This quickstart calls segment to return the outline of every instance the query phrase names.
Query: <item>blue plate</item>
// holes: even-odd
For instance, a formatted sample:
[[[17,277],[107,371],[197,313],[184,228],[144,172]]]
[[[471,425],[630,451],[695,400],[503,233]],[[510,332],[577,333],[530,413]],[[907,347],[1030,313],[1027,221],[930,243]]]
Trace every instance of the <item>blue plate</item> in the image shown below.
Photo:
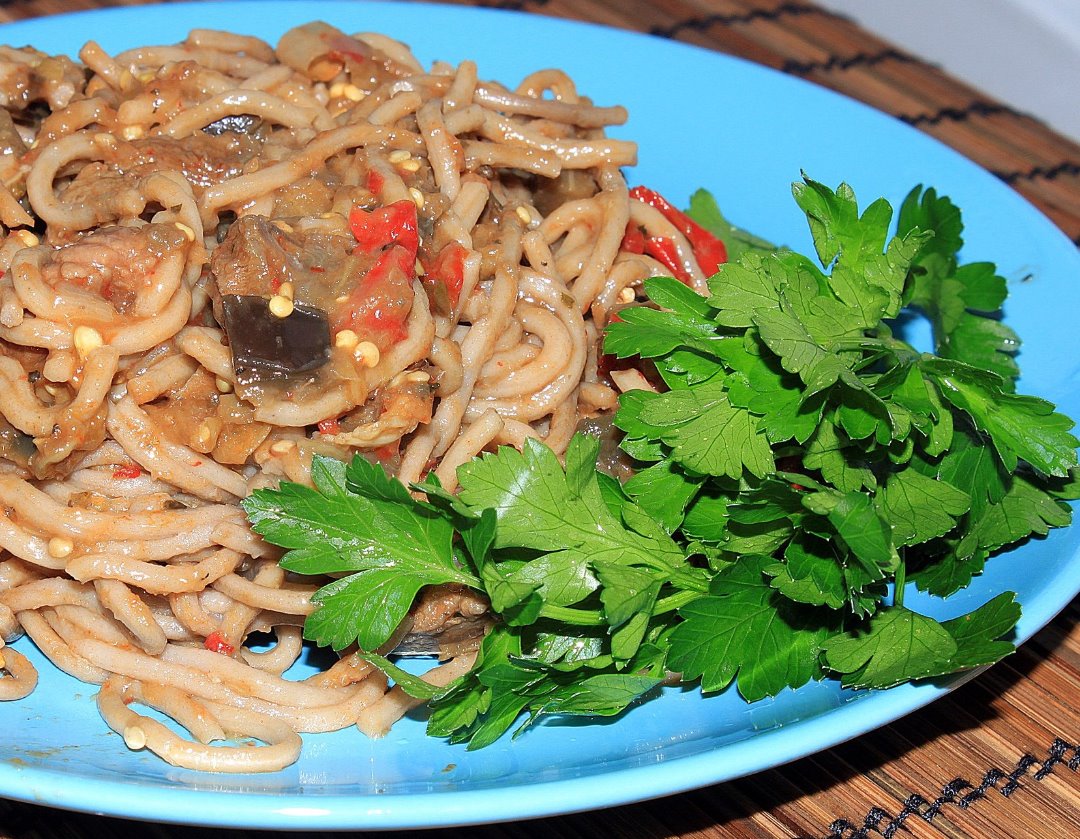
[[[192,26],[231,29],[271,38],[317,14],[347,31],[381,31],[411,44],[422,61],[478,59],[481,77],[515,83],[534,68],[564,67],[597,104],[627,104],[632,120],[616,133],[640,142],[640,164],[629,175],[682,203],[697,186],[708,186],[736,222],[774,241],[808,249],[811,240],[788,192],[801,170],[826,183],[850,182],[864,203],[884,194],[896,206],[912,185],[926,183],[951,196],[966,212],[965,258],[995,261],[1011,286],[1006,319],[1024,338],[1022,390],[1052,399],[1068,414],[1080,417],[1080,363],[1074,319],[1080,308],[1080,255],[1051,223],[1001,182],[941,144],[885,115],[807,83],[728,57],[659,39],[535,16],[456,7],[323,2],[319,4],[276,2],[173,4],[42,19],[0,28],[0,41],[74,54],[85,38],[97,39],[107,50],[180,40]],[[59,807],[160,821],[222,826],[319,830],[432,827],[517,819],[606,807],[707,785],[775,766],[866,733],[940,697],[965,677],[943,686],[910,685],[879,693],[852,693],[825,682],[748,706],[731,691],[705,700],[696,690],[671,690],[610,723],[553,722],[475,753],[427,738],[421,719],[406,719],[384,740],[370,742],[354,730],[307,737],[300,762],[276,775],[213,776],[172,768],[148,754],[130,752],[99,718],[92,699],[96,689],[57,673],[23,640],[16,647],[32,656],[43,673],[39,687],[27,700],[0,704],[0,795]],[[968,611],[1001,591],[1015,590],[1024,609],[1018,640],[1027,639],[1070,601],[1080,586],[1080,528],[1073,527],[995,559],[969,589],[944,602],[910,593],[909,604],[942,618]]]

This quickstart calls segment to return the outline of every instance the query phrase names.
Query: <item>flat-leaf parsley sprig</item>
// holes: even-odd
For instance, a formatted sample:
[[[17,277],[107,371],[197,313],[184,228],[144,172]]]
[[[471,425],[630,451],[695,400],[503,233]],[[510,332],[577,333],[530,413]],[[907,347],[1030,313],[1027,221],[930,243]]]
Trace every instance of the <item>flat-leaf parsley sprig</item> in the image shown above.
[[[615,421],[639,470],[624,485],[596,469],[597,442],[576,435],[562,463],[536,440],[481,456],[459,468],[460,492],[452,496],[432,476],[418,486],[424,501],[359,456],[348,465],[317,456],[312,465],[313,489],[289,483],[253,494],[244,504],[255,531],[288,550],[281,562],[288,571],[337,577],[318,592],[304,635],[320,644],[373,651],[388,640],[422,586],[456,582],[486,594],[497,619],[470,672],[444,688],[434,688],[373,653],[366,653],[407,691],[430,702],[429,732],[477,748],[491,743],[524,717],[518,732],[548,714],[614,715],[676,673],[709,692],[732,685],[750,702],[830,676],[851,687],[882,688],[993,663],[1013,649],[1006,639],[1021,614],[1013,594],[1003,593],[969,614],[942,623],[903,605],[906,581],[943,598],[966,586],[994,552],[1069,522],[1078,487],[1073,423],[1043,399],[1015,394],[1017,338],[999,319],[1006,286],[989,263],[960,264],[962,218],[948,199],[917,187],[904,202],[892,235],[892,208],[882,199],[860,212],[852,191],[805,180],[793,189],[813,235],[817,261],[744,234],[726,222],[709,193],[695,193],[688,214],[725,241],[735,261],[721,266],[703,298],[673,278],[651,278],[644,287],[654,306],[628,307],[607,330],[605,352],[654,366],[667,390],[623,393]],[[932,324],[935,354],[920,352],[893,330],[898,316],[921,312]]]

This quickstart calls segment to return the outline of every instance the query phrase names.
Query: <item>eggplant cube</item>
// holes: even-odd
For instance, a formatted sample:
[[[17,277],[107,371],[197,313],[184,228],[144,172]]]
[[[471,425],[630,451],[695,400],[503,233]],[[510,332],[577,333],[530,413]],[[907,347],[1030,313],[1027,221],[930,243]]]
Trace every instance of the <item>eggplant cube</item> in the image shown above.
[[[297,303],[288,317],[277,317],[270,311],[268,300],[257,295],[225,295],[221,298],[225,330],[228,336],[237,383],[243,386],[308,374],[326,364],[330,357],[330,337],[328,316],[323,310]]]

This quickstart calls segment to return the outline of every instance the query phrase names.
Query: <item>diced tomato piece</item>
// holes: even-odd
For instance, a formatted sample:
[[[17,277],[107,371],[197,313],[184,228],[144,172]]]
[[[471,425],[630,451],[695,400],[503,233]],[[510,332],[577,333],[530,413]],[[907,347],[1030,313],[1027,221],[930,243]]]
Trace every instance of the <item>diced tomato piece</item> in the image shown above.
[[[383,188],[385,181],[384,177],[375,169],[369,169],[367,174],[366,185],[368,191],[375,195],[379,195]]]
[[[356,250],[362,253],[371,255],[394,244],[410,252],[410,259],[415,260],[419,244],[419,236],[416,204],[410,200],[401,200],[369,212],[357,206],[350,212],[349,221],[352,232],[358,243]]]
[[[112,478],[117,479],[133,479],[138,478],[143,474],[143,470],[138,465],[128,464],[116,468],[113,472]]]

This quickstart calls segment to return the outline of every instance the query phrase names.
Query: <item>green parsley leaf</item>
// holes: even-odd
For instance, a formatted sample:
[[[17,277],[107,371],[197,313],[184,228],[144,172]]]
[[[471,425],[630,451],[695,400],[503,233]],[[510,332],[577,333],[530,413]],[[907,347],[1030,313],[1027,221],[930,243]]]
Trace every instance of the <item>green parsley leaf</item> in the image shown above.
[[[422,587],[447,583],[470,587],[490,600],[495,620],[469,673],[439,689],[372,652],[366,656],[406,690],[430,703],[429,732],[478,749],[551,714],[611,716],[649,695],[672,670],[711,693],[733,685],[751,702],[832,674],[849,687],[881,688],[989,664],[1007,654],[1020,607],[1005,592],[967,615],[941,622],[902,606],[902,578],[944,598],[970,583],[994,553],[1069,522],[1080,479],[1072,422],[1040,398],[1015,394],[1017,336],[999,319],[1007,285],[991,264],[959,262],[963,226],[958,208],[933,190],[914,189],[901,205],[896,231],[891,233],[892,208],[881,199],[860,210],[851,186],[828,187],[806,177],[792,190],[812,233],[816,260],[768,245],[730,226],[708,193],[694,194],[690,215],[725,239],[732,259],[710,278],[707,298],[671,278],[648,278],[643,287],[654,305],[626,308],[606,332],[606,353],[649,359],[667,390],[625,392],[613,421],[638,469],[624,485],[597,470],[598,441],[575,435],[562,459],[537,440],[485,454],[459,468],[459,495],[448,493],[432,475],[415,487],[423,501],[367,460],[314,459],[311,488],[285,482],[276,490],[259,490],[243,503],[256,532],[286,549],[281,565],[293,572],[333,576],[316,594],[304,635],[339,649],[354,643],[370,652],[392,636]],[[937,356],[921,353],[903,340],[902,324],[914,312],[930,320]]]
[[[803,501],[807,509],[826,517],[835,529],[836,534],[850,552],[850,556],[861,565],[871,581],[881,579],[896,569],[899,560],[892,542],[889,524],[875,509],[872,500],[861,492],[850,492],[820,491],[806,494]]]
[[[969,669],[994,663],[1013,652],[1014,648],[1011,642],[1000,639],[1012,632],[1021,616],[1021,608],[1010,591],[995,597],[973,612],[943,623],[944,628],[949,632],[957,643],[958,651],[951,661],[942,667],[943,675],[953,669]]]
[[[1080,443],[1069,431],[1075,425],[1071,419],[1055,411],[1051,403],[1037,397],[1014,395],[1003,390],[1000,377],[960,363],[938,359],[925,359],[921,365],[923,370],[938,386],[946,400],[966,413],[980,431],[988,434],[1007,472],[1015,470],[1019,460],[1023,460],[1045,475],[1063,477],[1077,464],[1077,447]]]
[[[956,526],[957,519],[970,508],[971,499],[965,492],[943,481],[933,479],[913,470],[904,470],[890,474],[877,498],[879,509],[891,523],[893,543],[898,546],[918,544],[946,534]]]
[[[531,561],[530,567],[545,563],[546,589],[552,589],[552,579],[562,579],[569,575],[584,578],[591,577],[590,563],[610,560],[647,566],[671,567],[682,563],[683,557],[678,547],[668,539],[651,539],[622,527],[609,511],[600,493],[594,466],[591,473],[572,483],[552,451],[541,443],[528,438],[522,453],[507,447],[466,464],[459,470],[460,498],[471,507],[494,509],[497,519],[496,548],[524,548],[547,552],[547,556]],[[591,459],[594,465],[599,444],[594,438],[578,435],[579,460]]]
[[[775,695],[786,687],[798,687],[821,675],[816,654],[827,632],[793,607],[786,605],[778,592],[771,588],[764,574],[770,561],[765,557],[746,557],[739,563],[717,573],[710,588],[710,593],[679,610],[683,620],[672,632],[668,666],[683,673],[684,678],[701,680],[702,689],[707,692],[719,691],[736,679],[739,691],[749,702]]]
[[[869,688],[887,688],[912,680],[941,675],[941,662],[950,660],[957,653],[958,645],[953,636],[937,621],[902,607],[893,606],[879,610],[870,620],[866,630],[847,633],[829,639],[823,643],[826,664],[829,668],[842,674],[844,687]]]
[[[320,606],[305,622],[305,637],[338,650],[357,642],[364,650],[374,650],[386,642],[407,613],[421,587],[447,582],[476,587],[478,580],[457,566],[452,548],[453,526],[433,509],[412,499],[399,483],[400,491],[375,476],[372,465],[357,457],[348,467],[333,459],[316,457],[311,468],[317,490],[284,481],[277,490],[258,490],[243,502],[253,529],[269,541],[289,549],[280,562],[288,570],[304,574],[354,572],[321,588],[312,599]],[[370,490],[372,495],[361,496],[350,490],[350,484]]]
[[[996,597],[972,613],[942,623],[904,608],[895,606],[880,610],[870,621],[867,631],[848,633],[828,639],[823,646],[827,666],[843,674],[844,686],[861,688],[886,688],[908,681],[941,676],[995,662],[1012,651],[1012,645],[1000,639],[1012,630],[1020,616],[1020,610],[1010,592]]]

